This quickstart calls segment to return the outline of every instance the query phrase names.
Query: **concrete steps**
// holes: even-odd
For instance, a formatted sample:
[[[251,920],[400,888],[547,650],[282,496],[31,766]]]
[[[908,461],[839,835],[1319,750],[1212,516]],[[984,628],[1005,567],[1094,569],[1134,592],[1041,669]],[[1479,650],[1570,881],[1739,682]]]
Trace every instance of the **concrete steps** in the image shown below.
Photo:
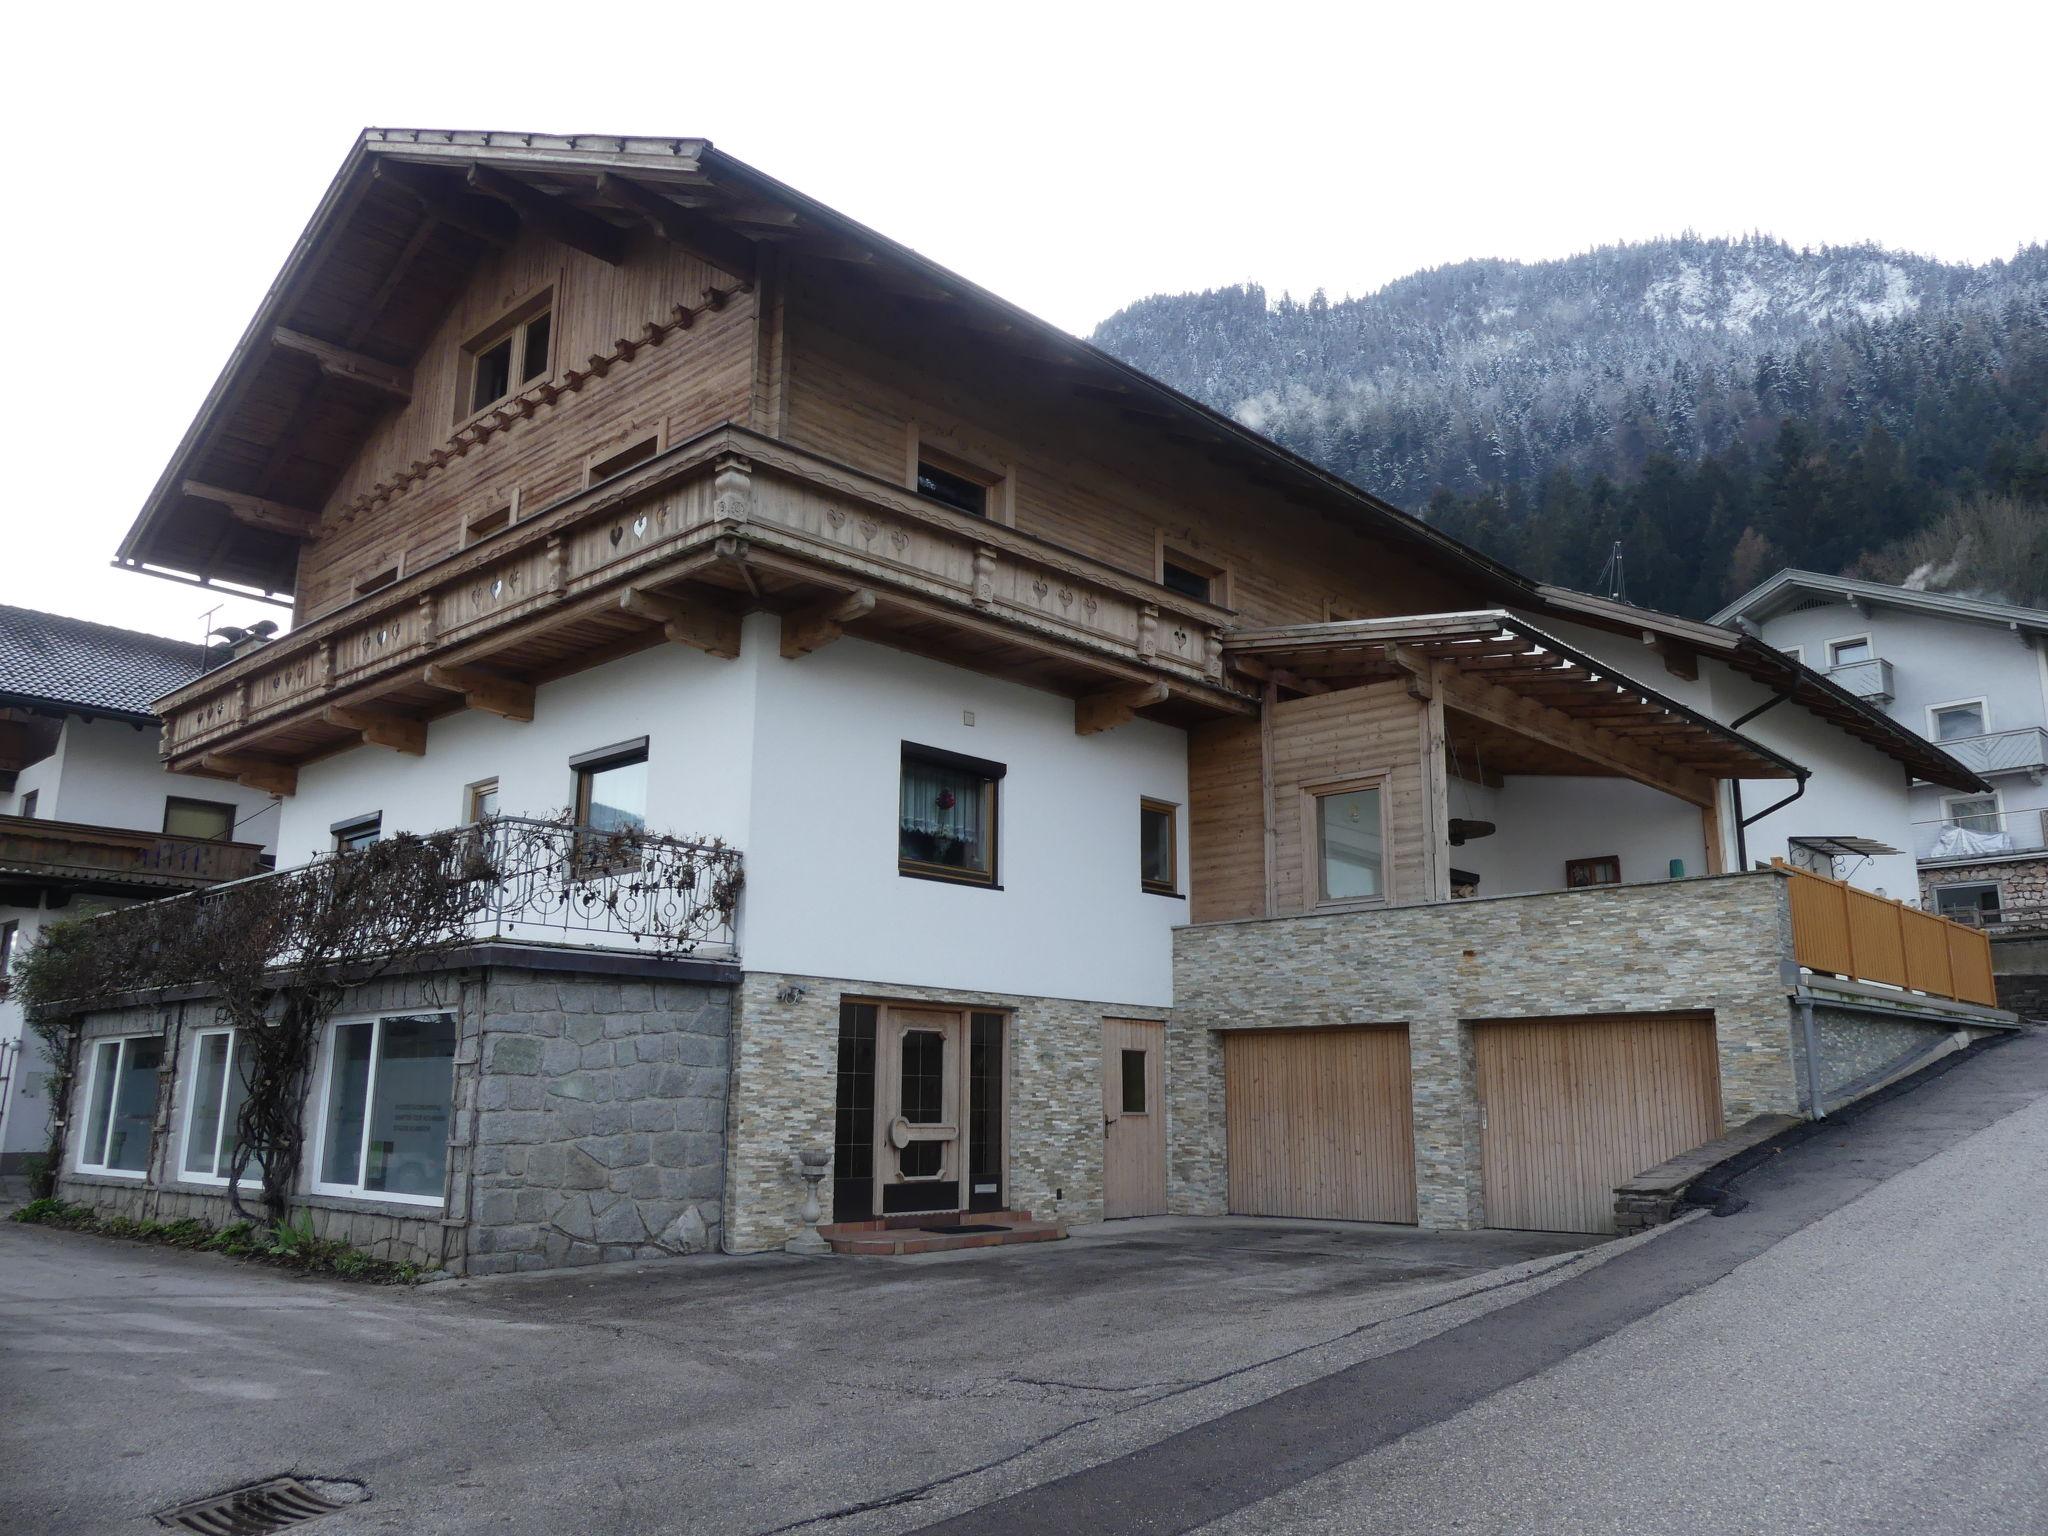
[[[857,1256],[898,1256],[1064,1239],[1067,1234],[1063,1221],[1039,1221],[1026,1211],[1007,1210],[990,1212],[953,1212],[895,1216],[868,1221],[825,1224],[817,1229],[835,1253]],[[946,1231],[947,1226],[996,1230]]]

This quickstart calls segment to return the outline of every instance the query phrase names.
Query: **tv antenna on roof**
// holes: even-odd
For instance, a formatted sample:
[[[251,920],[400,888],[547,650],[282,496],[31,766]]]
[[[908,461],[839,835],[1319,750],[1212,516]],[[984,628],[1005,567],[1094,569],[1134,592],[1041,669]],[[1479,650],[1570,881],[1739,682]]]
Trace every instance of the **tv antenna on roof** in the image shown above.
[[[1605,595],[1612,600],[1627,602],[1623,544],[1619,539],[1612,542],[1610,554],[1597,579],[1597,584],[1605,590]]]

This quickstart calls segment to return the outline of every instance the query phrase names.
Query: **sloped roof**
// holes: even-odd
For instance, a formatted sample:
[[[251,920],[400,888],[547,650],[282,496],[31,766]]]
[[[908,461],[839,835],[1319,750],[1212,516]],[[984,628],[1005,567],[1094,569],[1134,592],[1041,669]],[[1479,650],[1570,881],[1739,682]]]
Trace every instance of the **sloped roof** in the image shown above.
[[[1786,567],[1730,603],[1712,617],[1715,624],[1731,624],[1743,619],[1758,622],[1811,595],[1910,609],[1958,619],[2048,633],[2048,611],[1984,599],[1910,588]]]
[[[118,717],[136,721],[153,721],[152,701],[191,681],[204,668],[205,646],[23,608],[0,605],[0,702]]]

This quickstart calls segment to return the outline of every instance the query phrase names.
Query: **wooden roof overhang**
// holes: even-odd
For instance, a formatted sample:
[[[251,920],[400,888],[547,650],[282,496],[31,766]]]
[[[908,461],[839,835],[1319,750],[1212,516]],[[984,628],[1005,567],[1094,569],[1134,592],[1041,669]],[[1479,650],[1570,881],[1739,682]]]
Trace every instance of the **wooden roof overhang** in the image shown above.
[[[167,765],[291,793],[297,765],[365,743],[422,753],[430,721],[468,707],[530,720],[536,685],[668,640],[726,659],[738,654],[741,614],[763,608],[783,615],[782,654],[795,659],[850,633],[1074,698],[1076,730],[1086,735],[1142,716],[1175,725],[1257,711],[1254,700],[1225,676],[1221,643],[1229,612],[738,427],[719,427],[492,535],[462,551],[218,667],[160,701]]]
[[[1447,712],[1453,754],[1465,747],[1485,767],[1502,771],[1626,776],[1703,805],[1710,802],[1715,779],[1806,778],[1807,769],[1501,610],[1237,630],[1224,639],[1227,664],[1284,692],[1320,692],[1392,679],[1405,680],[1420,698],[1440,692]]]
[[[294,589],[298,543],[318,533],[320,512],[350,459],[381,415],[409,394],[411,368],[480,257],[529,226],[609,261],[635,232],[652,231],[731,274],[735,289],[754,283],[767,251],[774,261],[824,267],[1034,373],[1043,383],[1242,476],[1249,484],[1371,532],[1491,599],[1527,595],[1528,584],[1505,568],[1279,445],[700,140],[369,128],[348,155],[120,548],[117,564],[283,598]]]

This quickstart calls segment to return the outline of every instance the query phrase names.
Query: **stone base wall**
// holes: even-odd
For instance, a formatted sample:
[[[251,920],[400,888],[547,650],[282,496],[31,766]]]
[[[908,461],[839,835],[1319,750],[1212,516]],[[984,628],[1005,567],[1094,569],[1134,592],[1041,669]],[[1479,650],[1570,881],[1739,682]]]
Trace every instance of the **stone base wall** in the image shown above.
[[[1170,1209],[1191,1214],[1221,1214],[1227,1202],[1221,1030],[1405,1022],[1410,1038],[1419,1219],[1423,1227],[1466,1228],[1484,1225],[1471,1022],[1611,1013],[1711,1012],[1716,1020],[1724,1117],[1730,1125],[1797,1106],[1786,975],[1792,944],[1785,875],[1755,873],[1358,912],[1218,923],[1176,931],[1176,1007],[1168,1038]]]
[[[2001,909],[2048,911],[2048,858],[1971,865],[1947,865],[1936,868],[1922,867],[1919,873],[1921,904],[1925,910],[1935,911],[1935,889],[1945,885],[1994,883],[1998,888]]]
[[[1816,1006],[1813,1019],[1820,1055],[1819,1085],[1824,1108],[1833,1109],[1875,1089],[1921,1056],[1961,1032],[1976,1039],[1992,1031],[1932,1021],[1924,1022],[1843,1007]],[[1795,1023],[1793,1038],[1801,1109],[1810,1109],[1810,1077],[1803,1025]]]
[[[735,1032],[736,1086],[730,1133],[730,1174],[727,1187],[731,1251],[774,1249],[800,1230],[805,1185],[795,1170],[800,1149],[833,1146],[839,1018],[842,999],[930,1003],[1007,1013],[1007,1205],[1074,1222],[1101,1220],[1103,1163],[1102,1021],[1106,1018],[1165,1019],[1164,1009],[749,971],[738,992]],[[831,1210],[830,1178],[819,1189],[823,1206]]]
[[[315,1106],[307,1105],[308,1142],[294,1209],[310,1211],[316,1230],[378,1256],[476,1275],[716,1250],[723,1226],[724,1144],[733,984],[499,966],[383,980],[348,990],[335,1017],[450,1010],[458,1017],[444,1201],[440,1208],[314,1194],[311,1187]],[[222,1187],[181,1177],[178,1170],[190,1094],[184,1066],[196,1033],[219,1026],[218,1008],[203,1000],[103,1010],[82,1021],[84,1044],[113,1035],[158,1034],[166,1042],[146,1175],[134,1180],[76,1173],[76,1146],[68,1146],[58,1191],[64,1198],[141,1218],[232,1220]],[[81,1122],[82,1074],[74,1087],[73,1126]]]

